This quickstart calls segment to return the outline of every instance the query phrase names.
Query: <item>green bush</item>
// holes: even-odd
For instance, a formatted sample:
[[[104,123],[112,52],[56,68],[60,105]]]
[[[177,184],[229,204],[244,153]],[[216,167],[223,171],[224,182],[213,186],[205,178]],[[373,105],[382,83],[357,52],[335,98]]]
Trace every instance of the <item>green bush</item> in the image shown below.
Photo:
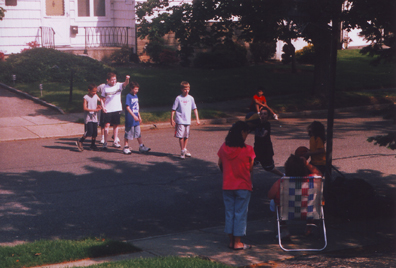
[[[164,41],[163,39],[160,39],[156,40],[152,40],[146,45],[145,49],[146,53],[150,56],[151,60],[156,63],[160,63],[160,55],[164,49],[165,48]]]
[[[163,49],[159,56],[159,58],[160,64],[165,65],[170,65],[175,64],[179,62],[176,51],[173,50],[168,48],[164,48],[166,49]]]
[[[249,48],[250,51],[252,55],[253,61],[256,63],[263,62],[273,57],[276,51],[276,43],[274,42],[264,42],[260,41],[258,42],[250,43]]]
[[[127,46],[122,46],[121,49],[115,51],[111,54],[110,59],[111,62],[119,65],[126,64],[127,64],[130,62],[131,54],[133,53],[131,48],[130,48]]]
[[[200,53],[194,58],[193,65],[198,68],[213,69],[231,68],[245,66],[247,62],[247,57],[246,59],[247,52],[246,48],[232,42],[228,42],[230,43],[216,45],[211,52]]]
[[[304,64],[314,64],[315,54],[314,46],[312,44],[308,44],[310,45],[304,47],[300,50],[297,50],[295,54],[296,60],[298,62]]]
[[[6,81],[9,79],[10,74],[16,74],[18,82],[30,83],[33,82],[67,82],[70,80],[71,72],[74,71],[74,81],[78,82],[95,81],[99,81],[103,80],[108,72],[113,71],[114,73],[114,69],[94,59],[84,56],[79,56],[58,51],[53,49],[43,48],[33,48],[17,54],[11,54],[5,63],[5,66],[0,65],[0,70],[5,68],[5,73],[1,72],[0,77],[1,80]]]

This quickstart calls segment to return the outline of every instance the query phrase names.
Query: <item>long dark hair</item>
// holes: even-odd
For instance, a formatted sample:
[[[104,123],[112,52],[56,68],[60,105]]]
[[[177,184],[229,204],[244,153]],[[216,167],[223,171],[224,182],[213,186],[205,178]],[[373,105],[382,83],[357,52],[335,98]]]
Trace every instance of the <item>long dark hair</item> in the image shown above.
[[[310,128],[311,133],[309,134],[313,136],[316,138],[318,137],[322,139],[323,143],[327,142],[326,141],[326,138],[325,127],[321,122],[317,121],[313,121],[308,127],[309,130]]]
[[[244,140],[242,136],[242,131],[250,132],[249,131],[249,127],[247,123],[243,121],[239,121],[235,123],[234,123],[230,129],[225,139],[225,144],[230,147],[240,147],[242,148],[246,146]]]

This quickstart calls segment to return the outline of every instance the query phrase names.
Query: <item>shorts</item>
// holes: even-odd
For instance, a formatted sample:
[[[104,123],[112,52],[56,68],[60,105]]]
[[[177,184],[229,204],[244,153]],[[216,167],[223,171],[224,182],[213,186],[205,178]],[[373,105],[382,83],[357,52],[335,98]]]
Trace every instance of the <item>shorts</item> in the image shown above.
[[[175,137],[180,138],[189,138],[190,134],[190,125],[188,125],[176,124],[175,129]]]
[[[260,162],[261,165],[265,171],[270,171],[274,170],[275,166],[274,164],[273,157],[271,156],[263,156],[265,157],[256,158],[255,160]]]
[[[104,123],[106,124],[119,125],[120,123],[120,116],[121,112],[119,111],[115,112],[105,113],[103,114],[104,119]]]
[[[140,125],[136,125],[138,126],[132,126],[129,130],[125,130],[125,133],[124,138],[128,140],[133,140],[135,138],[141,138],[141,132]]]
[[[96,122],[89,122],[85,124],[85,131],[84,136],[87,137],[97,137],[97,131],[98,123]]]

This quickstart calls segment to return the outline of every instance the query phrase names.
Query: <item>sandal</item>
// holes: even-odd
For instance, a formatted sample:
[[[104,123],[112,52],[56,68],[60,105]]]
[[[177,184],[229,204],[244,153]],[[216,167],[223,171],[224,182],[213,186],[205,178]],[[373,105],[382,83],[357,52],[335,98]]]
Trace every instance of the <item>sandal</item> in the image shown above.
[[[232,248],[235,250],[240,250],[251,249],[252,247],[252,246],[247,244],[243,244],[243,247],[239,248]]]

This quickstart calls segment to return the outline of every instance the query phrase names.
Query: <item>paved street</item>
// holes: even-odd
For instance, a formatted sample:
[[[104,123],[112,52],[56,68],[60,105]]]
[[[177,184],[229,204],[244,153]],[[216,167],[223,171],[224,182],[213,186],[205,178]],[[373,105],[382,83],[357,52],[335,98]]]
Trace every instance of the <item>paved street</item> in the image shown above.
[[[0,189],[1,204],[0,209],[0,243],[9,243],[28,240],[51,238],[76,238],[89,235],[98,236],[102,235],[119,240],[126,240],[222,225],[224,220],[221,190],[221,175],[216,165],[217,159],[216,152],[226,136],[229,125],[204,125],[193,127],[189,147],[193,155],[192,159],[178,160],[179,151],[177,139],[173,138],[173,132],[171,128],[143,131],[143,142],[153,150],[147,155],[137,154],[137,142],[132,142],[133,155],[123,155],[120,149],[112,148],[107,152],[77,151],[74,137],[40,139],[0,143],[1,180]],[[387,193],[393,191],[396,184],[395,166],[395,152],[366,142],[367,137],[389,130],[392,126],[381,118],[364,115],[345,114],[337,117],[334,146],[334,165],[346,173],[354,173],[354,177],[366,178],[380,191]],[[286,158],[300,145],[309,145],[305,127],[314,119],[283,119],[278,122],[272,121],[276,165],[282,170]],[[267,204],[266,193],[277,177],[256,167],[254,171],[254,191],[249,212],[249,221],[259,220],[270,216]],[[249,136],[247,142],[253,145],[253,136]]]
[[[297,254],[282,252],[274,238],[274,218],[269,212],[266,193],[277,177],[256,166],[253,174],[254,189],[249,210],[246,242],[253,245],[253,249],[242,252],[235,252],[227,248],[227,236],[223,234],[224,216],[221,188],[221,175],[217,167],[217,151],[224,139],[231,124],[224,121],[216,125],[211,121],[202,119],[203,125],[193,127],[189,147],[194,157],[184,160],[179,159],[178,141],[173,136],[173,130],[166,122],[156,127],[144,125],[143,140],[153,150],[148,154],[138,154],[136,142],[132,142],[133,155],[123,155],[120,149],[112,148],[107,152],[77,151],[75,141],[83,130],[83,125],[74,123],[82,116],[78,114],[62,115],[55,111],[0,89],[1,116],[0,124],[0,245],[11,245],[27,241],[62,238],[74,239],[90,236],[99,236],[128,241],[142,249],[142,252],[109,258],[77,262],[69,265],[86,265],[119,259],[173,255],[180,256],[203,256],[212,260],[239,267],[259,264],[283,267],[304,267],[314,262],[323,267],[343,265],[343,260],[339,258],[341,252],[349,252],[347,263],[353,267],[363,261],[369,265],[385,264],[390,268],[394,254],[391,240],[396,233],[394,221],[389,215],[389,198],[394,198],[396,185],[395,152],[366,142],[367,137],[383,133],[394,129],[394,125],[366,110],[362,112],[340,111],[336,114],[333,164],[349,178],[363,178],[373,185],[380,200],[387,196],[388,203],[382,201],[375,206],[367,203],[361,206],[358,213],[363,214],[373,208],[383,216],[356,220],[342,219],[326,212],[326,224],[328,232],[329,244],[324,254],[286,261]],[[281,170],[286,159],[300,145],[308,146],[306,127],[315,119],[325,123],[324,113],[281,114],[281,120],[272,122],[272,139],[274,144],[276,165]],[[198,107],[217,108],[230,114],[234,119],[244,114],[243,109],[235,109],[237,102],[230,101],[216,104],[202,104]],[[69,267],[68,263],[61,265],[47,266],[52,268]],[[248,136],[247,144],[253,144],[253,136]],[[361,246],[366,250],[359,253]]]

